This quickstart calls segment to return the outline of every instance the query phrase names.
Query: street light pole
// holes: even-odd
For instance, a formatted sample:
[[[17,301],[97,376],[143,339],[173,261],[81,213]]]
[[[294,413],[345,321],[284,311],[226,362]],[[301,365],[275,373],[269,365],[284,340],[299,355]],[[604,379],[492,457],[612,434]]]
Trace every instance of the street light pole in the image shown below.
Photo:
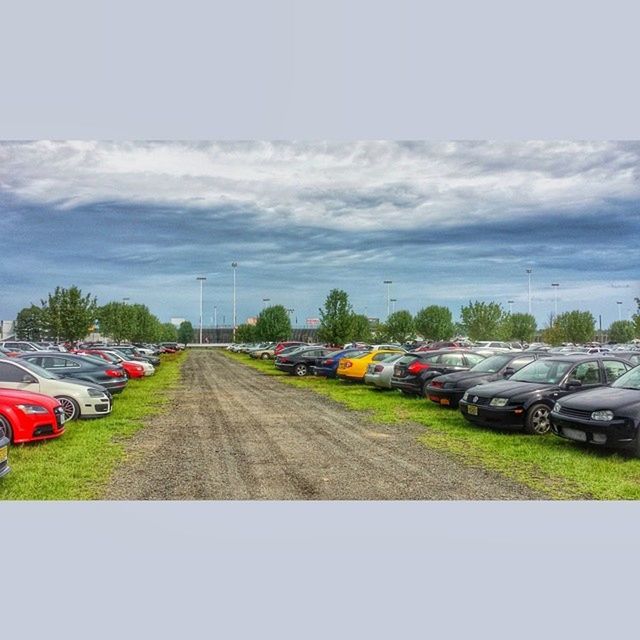
[[[509,309],[509,313],[511,316],[512,312],[512,306],[514,303],[514,301],[512,300],[508,300]]]
[[[126,306],[127,303],[130,299],[130,297],[123,297],[123,302]]]
[[[531,316],[532,311],[531,298],[531,277],[532,269],[527,267],[526,272],[528,276],[528,312]]]
[[[199,324],[200,328],[199,333],[199,341],[201,345],[202,343],[203,321],[203,284],[207,277],[200,276],[195,279],[200,282],[200,313]]]
[[[621,318],[621,311],[622,301],[617,301],[616,304],[617,304],[618,312],[618,319],[620,322]]]
[[[392,304],[392,312],[395,313],[395,304],[397,301],[397,299],[393,298],[391,298],[390,301]]]
[[[272,299],[268,298],[264,298],[262,299],[263,303],[263,309],[266,308],[266,303],[270,301]]]
[[[383,283],[387,285],[387,318],[389,317],[390,313],[390,286],[393,282],[390,280],[384,280]]]
[[[558,289],[560,285],[559,283],[552,283],[551,285],[554,291],[554,319],[556,318],[558,314],[557,301],[557,295]]]
[[[236,316],[236,271],[238,263],[234,261],[230,264],[233,270],[233,332],[232,341],[235,342],[237,321]]]

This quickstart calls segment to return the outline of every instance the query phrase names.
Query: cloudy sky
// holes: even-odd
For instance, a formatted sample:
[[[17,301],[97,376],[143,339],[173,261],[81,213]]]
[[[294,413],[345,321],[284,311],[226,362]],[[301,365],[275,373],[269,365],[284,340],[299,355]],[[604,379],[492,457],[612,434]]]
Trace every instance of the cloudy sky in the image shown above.
[[[202,142],[53,142],[0,143],[0,218],[3,235],[0,275],[0,319],[12,319],[20,308],[38,301],[57,286],[75,285],[98,296],[99,304],[126,297],[145,304],[164,321],[179,315],[198,323],[199,287],[195,276],[204,275],[204,320],[210,325],[216,305],[219,324],[232,322],[232,261],[237,261],[238,322],[259,311],[264,297],[294,309],[299,324],[316,316],[330,288],[345,288],[356,310],[378,318],[386,315],[387,293],[383,280],[392,280],[391,297],[397,299],[396,308],[414,311],[429,304],[447,305],[457,318],[460,306],[471,300],[494,300],[515,311],[527,311],[527,267],[532,269],[532,307],[539,324],[544,325],[555,303],[551,282],[559,283],[558,311],[580,308],[602,315],[603,327],[618,318],[618,300],[623,319],[636,309],[632,299],[640,293],[637,248],[640,231],[640,142],[352,142]]]

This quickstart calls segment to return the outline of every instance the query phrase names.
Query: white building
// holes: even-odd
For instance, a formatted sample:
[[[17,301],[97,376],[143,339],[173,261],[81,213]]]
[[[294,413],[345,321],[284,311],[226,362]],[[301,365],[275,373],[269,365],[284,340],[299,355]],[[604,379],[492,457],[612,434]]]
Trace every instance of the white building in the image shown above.
[[[182,323],[183,322],[187,321],[186,320],[185,318],[171,318],[169,322],[178,328]]]
[[[0,323],[0,339],[8,339],[14,335],[14,320],[2,320]]]

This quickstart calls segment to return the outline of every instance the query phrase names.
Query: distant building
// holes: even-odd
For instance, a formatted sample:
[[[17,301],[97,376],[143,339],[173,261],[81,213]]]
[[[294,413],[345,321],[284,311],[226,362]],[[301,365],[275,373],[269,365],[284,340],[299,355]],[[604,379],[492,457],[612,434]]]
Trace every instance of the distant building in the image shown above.
[[[7,339],[13,336],[15,331],[14,324],[14,320],[2,320],[0,323],[0,339]]]
[[[248,317],[245,324],[255,326],[257,323],[257,317]]]
[[[185,318],[171,318],[169,322],[178,328],[182,323],[183,322],[187,321],[186,320]]]

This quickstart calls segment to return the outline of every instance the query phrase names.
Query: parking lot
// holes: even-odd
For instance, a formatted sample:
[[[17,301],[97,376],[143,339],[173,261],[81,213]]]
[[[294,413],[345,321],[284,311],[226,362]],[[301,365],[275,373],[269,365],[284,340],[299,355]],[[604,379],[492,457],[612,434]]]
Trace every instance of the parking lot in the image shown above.
[[[190,350],[182,371],[182,384],[175,393],[167,410],[131,440],[127,447],[127,461],[118,467],[104,497],[110,499],[526,499],[545,496],[497,473],[466,465],[452,456],[424,446],[418,440],[426,428],[413,422],[385,424],[369,420],[366,414],[352,411],[313,391],[292,387],[232,359],[227,354],[208,350]]]

